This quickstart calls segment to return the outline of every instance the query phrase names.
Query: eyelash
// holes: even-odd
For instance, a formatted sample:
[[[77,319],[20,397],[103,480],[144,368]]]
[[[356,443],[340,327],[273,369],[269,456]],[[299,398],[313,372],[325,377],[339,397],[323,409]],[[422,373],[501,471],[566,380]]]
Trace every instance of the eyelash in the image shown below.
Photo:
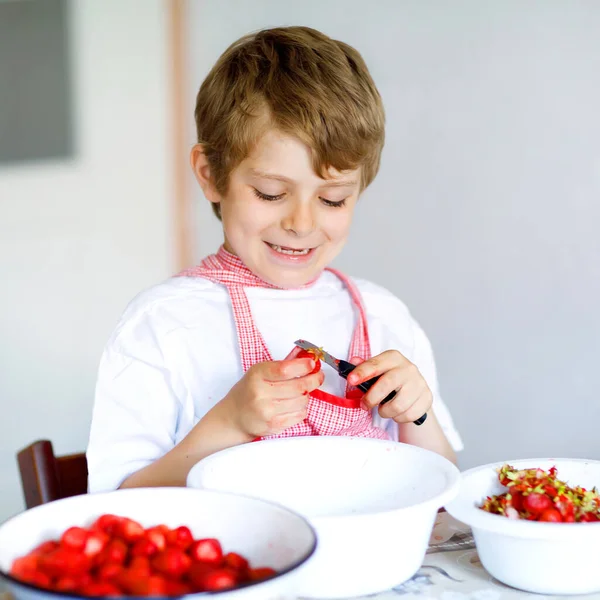
[[[258,189],[254,188],[253,189],[254,194],[259,198],[266,201],[275,201],[279,200],[283,198],[284,194],[274,195],[268,195],[261,192]],[[331,201],[325,198],[320,197],[320,199],[326,206],[334,208],[339,208],[343,207],[346,203],[346,199],[337,202]]]

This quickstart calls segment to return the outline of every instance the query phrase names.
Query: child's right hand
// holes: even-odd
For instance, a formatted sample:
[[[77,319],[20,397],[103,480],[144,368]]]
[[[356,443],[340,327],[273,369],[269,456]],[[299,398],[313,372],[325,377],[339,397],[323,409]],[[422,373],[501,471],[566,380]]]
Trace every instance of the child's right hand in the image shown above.
[[[321,370],[311,374],[316,362],[308,358],[293,358],[295,351],[286,360],[262,362],[251,367],[220,403],[223,410],[236,429],[253,438],[277,434],[306,419],[309,394],[324,382],[324,375]]]

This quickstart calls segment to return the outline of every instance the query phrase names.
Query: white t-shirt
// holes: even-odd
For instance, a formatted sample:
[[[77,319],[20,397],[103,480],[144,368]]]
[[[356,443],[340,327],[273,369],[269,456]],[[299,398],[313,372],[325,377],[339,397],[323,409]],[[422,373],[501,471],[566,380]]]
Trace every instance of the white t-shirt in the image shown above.
[[[224,287],[200,277],[174,277],[138,295],[127,308],[105,349],[100,363],[87,456],[90,492],[116,489],[128,476],[164,455],[185,437],[196,423],[220,400],[243,375],[229,295]],[[245,289],[254,319],[274,360],[281,360],[289,354],[298,338],[307,339],[340,358],[347,358],[354,325],[355,313],[349,294],[340,280],[330,272],[324,272],[313,286],[302,289],[287,290],[253,287]],[[383,288],[367,281],[354,279],[366,308],[372,355],[390,349],[398,350],[419,368],[433,394],[433,410],[451,446],[457,451],[464,447],[448,410],[440,397],[433,354],[427,337],[400,300]],[[325,380],[321,390],[344,396],[346,382],[332,369],[324,366]],[[374,424],[386,429],[394,440],[398,440],[398,428],[393,420],[383,419],[373,411]]]

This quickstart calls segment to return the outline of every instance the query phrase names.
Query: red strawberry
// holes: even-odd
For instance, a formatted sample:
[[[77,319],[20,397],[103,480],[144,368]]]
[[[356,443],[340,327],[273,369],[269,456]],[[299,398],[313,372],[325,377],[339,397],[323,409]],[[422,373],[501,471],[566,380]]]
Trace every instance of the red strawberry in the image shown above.
[[[114,584],[116,585],[128,594],[131,594],[137,582],[147,577],[141,577],[135,572],[128,568],[123,568],[121,572],[117,574],[113,581]]]
[[[123,518],[112,514],[104,514],[99,517],[96,520],[92,525],[90,529],[93,531],[101,531],[107,533],[111,535],[115,533],[116,529]]]
[[[110,539],[109,535],[101,531],[91,531],[88,536],[83,549],[83,553],[90,558],[97,556],[107,545]]]
[[[61,592],[75,592],[78,588],[79,584],[77,579],[69,576],[65,576],[59,578],[54,585],[53,590]]]
[[[560,513],[563,518],[563,520],[567,517],[574,516],[574,506],[572,502],[569,497],[563,494],[558,497],[558,500],[555,504],[556,508]]]
[[[193,536],[189,528],[185,526],[181,526],[177,528],[172,530],[167,533],[166,538],[167,545],[177,547],[186,550],[192,543],[194,541]]]
[[[129,565],[129,569],[136,572],[141,576],[145,577],[150,576],[152,571],[149,557],[145,556],[134,556]]]
[[[230,568],[238,572],[245,572],[248,568],[249,565],[248,560],[239,554],[232,552],[225,554],[223,562],[225,566]]]
[[[20,578],[21,580],[32,585],[43,588],[51,588],[51,578],[45,573],[41,571],[29,571],[25,573]]]
[[[523,501],[523,505],[524,509],[534,514],[540,514],[547,509],[552,507],[552,501],[545,495],[537,493],[531,493],[524,497]]]
[[[221,566],[223,559],[223,554],[220,542],[214,538],[208,538],[195,541],[191,546],[189,550],[189,554],[193,560],[209,563],[216,566]]]
[[[582,515],[581,520],[583,522],[593,522],[600,521],[600,519],[598,515],[591,513],[584,513],[586,514]]]
[[[191,559],[181,549],[173,547],[167,547],[164,551],[156,555],[151,561],[151,565],[155,570],[164,575],[171,578],[178,578],[185,574],[189,569],[191,565]]]
[[[85,572],[75,577],[75,579],[77,583],[77,589],[80,590],[92,582],[92,577],[89,572]]]
[[[152,575],[147,579],[146,595],[151,596],[163,596],[166,594],[167,584],[167,580],[159,575]]]
[[[147,529],[145,533],[145,539],[147,539],[153,543],[159,551],[163,551],[166,546],[166,536],[169,532],[169,529],[164,526],[158,526]]]
[[[65,575],[78,575],[88,570],[90,565],[89,560],[82,553],[66,548],[60,547],[50,553],[39,557],[39,569],[52,577],[59,577]]]
[[[523,509],[523,494],[519,492],[512,492],[511,490],[511,504],[514,509],[518,511],[524,510]]]
[[[115,583],[129,594],[138,596],[161,595],[165,595],[166,589],[166,584],[165,579],[157,575],[153,575],[146,577],[142,577],[134,571],[126,569],[116,578]]]
[[[59,547],[59,543],[53,540],[49,540],[42,543],[37,546],[30,554],[35,555],[42,555],[47,554]]]
[[[158,552],[158,548],[153,542],[146,538],[136,541],[131,551],[132,556],[152,556]]]
[[[98,555],[96,561],[98,564],[111,563],[121,564],[125,562],[128,552],[128,548],[124,541],[117,539],[112,539]]]
[[[542,512],[538,520],[540,521],[553,522],[562,522],[563,520],[561,515],[559,511],[554,508],[548,508]]]
[[[307,358],[311,359],[315,361],[315,366],[310,373],[311,374],[317,373],[321,368],[321,364],[317,349],[309,350],[301,349],[296,356],[296,358]]]
[[[133,543],[140,539],[144,536],[145,531],[141,524],[129,518],[123,518],[116,528],[116,535],[122,537],[126,542]]]
[[[207,563],[199,562],[194,562],[190,567],[186,577],[192,585],[194,591],[205,591],[205,587],[204,583],[206,576],[214,570],[214,567]]]
[[[166,585],[165,595],[170,596],[181,596],[186,595],[191,593],[191,587],[187,584],[183,582],[179,581],[169,580],[165,580],[165,587]]]
[[[238,576],[234,570],[226,568],[220,568],[214,570],[206,575],[204,582],[205,589],[208,591],[213,591],[227,589],[235,587],[238,583]]]
[[[161,532],[166,536],[169,533],[170,529],[167,525],[163,524],[159,524],[149,529],[155,529]]]
[[[81,550],[85,547],[87,539],[89,535],[88,531],[80,527],[73,526],[69,528],[62,534],[60,542],[64,547],[76,550]]]
[[[262,567],[260,568],[255,568],[248,571],[249,578],[254,581],[270,578],[277,573],[274,569],[266,567]]]
[[[31,554],[16,558],[13,562],[10,570],[10,574],[19,579],[22,579],[25,574],[37,571],[38,567],[38,555]]]
[[[111,580],[118,576],[123,570],[123,566],[121,564],[113,563],[106,563],[99,568],[97,575],[99,580]]]
[[[119,588],[112,584],[108,582],[98,582],[92,581],[81,589],[82,594],[86,596],[98,597],[101,596],[121,596],[122,594]]]

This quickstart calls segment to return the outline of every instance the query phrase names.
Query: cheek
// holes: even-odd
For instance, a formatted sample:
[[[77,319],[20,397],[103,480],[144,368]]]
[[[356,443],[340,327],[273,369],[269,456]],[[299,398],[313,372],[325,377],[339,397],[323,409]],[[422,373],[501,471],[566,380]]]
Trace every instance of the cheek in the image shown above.
[[[345,239],[349,233],[352,221],[352,211],[343,209],[330,209],[322,221],[322,228],[330,239],[334,241]]]
[[[224,229],[234,235],[236,231],[244,234],[260,232],[267,227],[273,220],[272,210],[269,210],[269,204],[257,198],[251,193],[231,189],[231,193],[222,201],[222,218]]]

